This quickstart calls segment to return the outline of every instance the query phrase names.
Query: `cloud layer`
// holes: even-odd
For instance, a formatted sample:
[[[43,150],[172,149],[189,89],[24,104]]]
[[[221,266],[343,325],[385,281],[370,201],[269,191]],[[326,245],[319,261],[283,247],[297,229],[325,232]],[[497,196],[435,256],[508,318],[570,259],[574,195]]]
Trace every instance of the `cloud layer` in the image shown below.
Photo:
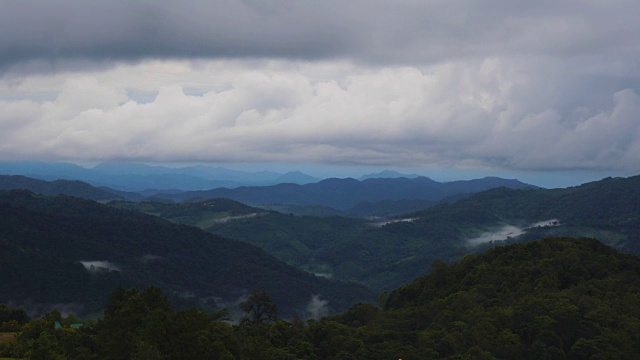
[[[427,1],[399,0],[391,2],[382,0],[323,1],[289,0],[258,1],[254,0],[225,0],[215,1],[195,0],[180,2],[166,0],[140,1],[94,1],[50,0],[15,1],[1,1],[0,33],[7,35],[0,38],[1,61],[7,65],[33,60],[53,60],[63,58],[107,59],[111,60],[162,57],[226,57],[318,59],[340,59],[366,63],[397,64],[435,63],[460,58],[521,54],[572,56],[639,56],[636,37],[640,29],[638,4],[632,0],[590,1],[576,0],[548,1],[488,0]]]
[[[549,60],[524,65],[511,59],[492,58],[481,61],[435,65],[422,70],[412,67],[359,68],[349,64],[272,62],[259,65],[225,61],[197,63],[181,62],[155,64],[163,70],[161,84],[146,86],[146,70],[153,69],[153,64],[126,66],[97,74],[74,73],[56,78],[51,76],[31,77],[22,84],[12,86],[13,94],[24,94],[24,99],[0,101],[0,153],[5,159],[24,158],[86,160],[126,159],[144,161],[271,161],[410,166],[433,165],[458,165],[491,166],[515,169],[549,169],[594,168],[635,169],[640,168],[640,95],[632,88],[594,90],[583,102],[559,97],[567,91],[579,91],[583,81],[568,69]],[[32,101],[29,88],[57,95],[52,100]]]
[[[47,1],[0,1],[0,34],[0,69],[0,159],[99,160],[119,159],[143,161],[282,162],[400,166],[465,166],[522,170],[593,169],[640,170],[640,51],[640,4],[632,0],[592,1],[394,1],[252,1],[111,1],[107,2]]]

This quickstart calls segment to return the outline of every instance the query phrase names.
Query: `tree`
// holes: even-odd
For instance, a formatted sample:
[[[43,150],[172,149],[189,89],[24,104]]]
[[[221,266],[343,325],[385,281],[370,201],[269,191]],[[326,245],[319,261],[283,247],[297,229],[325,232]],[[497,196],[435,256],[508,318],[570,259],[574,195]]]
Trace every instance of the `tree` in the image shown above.
[[[271,302],[270,296],[267,292],[258,290],[252,290],[249,294],[248,299],[240,304],[240,309],[246,314],[242,320],[242,324],[256,325],[268,321],[275,321],[277,318],[277,306]]]

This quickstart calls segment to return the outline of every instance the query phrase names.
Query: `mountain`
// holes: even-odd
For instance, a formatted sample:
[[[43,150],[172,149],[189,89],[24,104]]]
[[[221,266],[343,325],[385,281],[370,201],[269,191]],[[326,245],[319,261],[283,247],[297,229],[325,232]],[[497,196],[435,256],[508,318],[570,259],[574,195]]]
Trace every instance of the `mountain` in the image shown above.
[[[59,162],[53,163],[34,161],[23,161],[21,162],[0,162],[0,174],[9,175],[20,175],[45,180],[56,180],[60,179],[75,180],[85,179],[91,177],[92,171],[84,167],[75,164]]]
[[[0,272],[4,275],[0,287],[0,302],[10,302],[32,306],[67,305],[75,312],[84,314],[100,310],[109,293],[117,286],[137,286],[156,285],[162,287],[175,303],[213,308],[231,306],[253,288],[269,291],[285,317],[296,315],[305,316],[309,302],[320,297],[332,312],[339,311],[358,301],[371,301],[373,293],[363,286],[324,279],[291,267],[250,244],[227,239],[207,233],[194,227],[175,224],[159,218],[132,211],[105,206],[94,202],[66,196],[48,197],[21,190],[0,193]]]
[[[358,180],[362,181],[363,180],[375,178],[415,178],[420,177],[420,175],[414,174],[403,174],[396,171],[390,170],[386,170],[376,173],[366,174],[360,177]]]
[[[501,243],[505,244],[554,236],[577,237],[593,237],[624,252],[640,254],[640,176],[630,178],[606,179],[566,189],[516,189],[498,188],[475,194],[451,203],[443,203],[418,212],[375,223],[335,217],[316,218],[269,214],[264,216],[212,224],[204,229],[216,234],[253,243],[289,263],[314,272],[324,273],[338,279],[357,281],[377,290],[393,289],[424,273],[434,260],[454,261],[470,253],[478,252]],[[305,239],[302,247],[298,239]]]
[[[516,180],[507,180],[495,178],[489,178],[448,183],[440,183],[425,177],[419,177],[412,179],[403,178],[383,179],[370,179],[359,181],[351,178],[343,179],[331,178],[315,183],[303,185],[291,184],[280,184],[271,186],[253,187],[241,187],[233,189],[220,188],[206,191],[196,191],[177,194],[159,194],[158,198],[171,199],[175,201],[185,201],[194,199],[227,198],[253,205],[266,204],[303,205],[316,205],[327,206],[340,210],[345,210],[365,201],[373,202],[385,200],[401,200],[405,199],[437,201],[456,194],[475,192],[501,186],[520,188],[531,187]]]
[[[361,344],[365,352],[361,358],[385,358],[430,359],[613,359],[636,358],[640,339],[640,310],[637,305],[640,292],[640,257],[621,254],[593,239],[549,238],[529,243],[494,248],[481,255],[469,256],[450,266],[436,262],[431,273],[397,289],[389,295],[384,311],[368,305],[359,305],[342,314],[326,319],[326,327],[336,323],[348,327],[342,331],[342,344]]]
[[[160,192],[165,190],[178,189],[183,191],[194,190],[202,190],[223,187],[233,188],[241,186],[255,186],[273,185],[284,181],[303,184],[319,180],[299,172],[294,172],[287,174],[265,171],[251,172],[208,166],[190,166],[177,168],[164,166],[154,166],[145,164],[113,161],[109,161],[97,165],[92,168],[87,168],[73,164],[65,163],[30,162],[10,162],[0,163],[0,174],[15,175],[21,175],[49,181],[61,179],[84,181],[95,186],[114,188],[123,191],[141,191],[149,189],[156,189]],[[282,181],[277,178],[283,177]]]
[[[291,183],[303,185],[305,184],[318,182],[320,179],[314,177],[303,173],[299,171],[290,171],[278,177],[273,182],[277,184],[282,183]]]
[[[323,261],[316,261],[315,257],[324,249],[335,246],[346,239],[353,237],[371,227],[365,220],[335,216],[318,217],[310,216],[295,216],[248,206],[232,200],[224,199],[209,199],[196,202],[175,203],[144,201],[139,203],[119,201],[108,203],[113,207],[138,211],[157,216],[176,223],[195,226],[224,237],[231,236],[231,238],[253,244],[262,248],[279,259],[299,268],[326,276],[334,271]]]
[[[65,195],[97,201],[120,200],[124,198],[107,190],[94,187],[86,183],[80,181],[62,180],[58,180],[50,182],[39,180],[17,175],[10,176],[6,175],[0,175],[0,190],[25,189],[40,194],[53,196],[60,195]]]
[[[359,203],[345,211],[346,214],[359,217],[386,217],[395,216],[408,213],[417,212],[432,207],[440,202],[425,200],[403,199],[405,200],[385,200],[374,202],[367,201]]]

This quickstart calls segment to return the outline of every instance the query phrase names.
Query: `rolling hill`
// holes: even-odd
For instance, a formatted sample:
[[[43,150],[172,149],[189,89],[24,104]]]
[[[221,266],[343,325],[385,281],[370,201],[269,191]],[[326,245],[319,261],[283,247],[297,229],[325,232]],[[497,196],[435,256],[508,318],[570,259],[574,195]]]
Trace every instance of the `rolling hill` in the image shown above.
[[[456,358],[493,359],[614,359],[636,358],[640,339],[640,309],[638,305],[640,290],[640,258],[618,252],[593,239],[549,238],[543,240],[491,249],[484,254],[469,256],[450,266],[437,262],[431,274],[417,279],[391,293],[383,311],[367,305],[356,306],[345,313],[326,320],[328,326],[334,321],[351,329],[342,335],[344,345],[360,342],[367,353],[361,358],[378,359],[395,357],[411,359],[452,359]]]
[[[5,190],[22,189],[31,191],[40,194],[52,196],[65,195],[97,201],[122,200],[124,198],[107,190],[94,187],[84,182],[72,180],[56,180],[50,182],[17,175],[0,175],[0,190]]]
[[[360,181],[351,178],[343,179],[327,179],[314,183],[304,185],[290,184],[285,183],[271,186],[251,187],[242,187],[231,189],[221,188],[205,191],[196,191],[177,194],[158,194],[157,198],[170,199],[176,201],[186,201],[216,198],[226,198],[252,205],[271,204],[302,205],[318,205],[331,207],[340,210],[345,210],[365,201],[373,202],[385,200],[401,200],[405,199],[437,201],[456,194],[477,192],[498,187],[521,188],[530,188],[531,186],[515,180],[509,180],[497,178],[487,178],[447,183],[440,183],[425,177],[411,178],[383,178],[367,179]]]
[[[594,237],[622,251],[640,255],[640,176],[626,178],[606,179],[566,189],[493,189],[450,203],[437,205],[426,210],[406,215],[382,226],[375,227],[354,219],[350,220],[336,217],[315,218],[268,214],[264,216],[214,224],[205,228],[210,232],[256,244],[283,260],[308,270],[329,274],[335,278],[361,282],[377,290],[392,289],[427,272],[431,263],[436,260],[452,261],[470,253],[481,251],[498,243],[511,243],[551,236],[581,236]],[[321,223],[323,231],[304,231],[318,228]],[[304,248],[299,245],[300,239],[305,239]]]
[[[108,294],[118,285],[139,287],[152,284],[162,287],[177,304],[202,306],[210,308],[231,306],[253,288],[269,291],[280,306],[284,316],[305,316],[306,307],[314,295],[328,301],[329,311],[339,311],[358,301],[369,301],[374,297],[372,292],[363,286],[324,279],[288,266],[255,246],[206,233],[194,227],[175,224],[159,218],[132,211],[110,207],[91,201],[64,196],[47,197],[20,190],[0,193],[0,273],[4,274],[0,286],[1,302],[36,305],[46,308],[47,304],[66,304],[76,313],[88,313],[100,310]]]

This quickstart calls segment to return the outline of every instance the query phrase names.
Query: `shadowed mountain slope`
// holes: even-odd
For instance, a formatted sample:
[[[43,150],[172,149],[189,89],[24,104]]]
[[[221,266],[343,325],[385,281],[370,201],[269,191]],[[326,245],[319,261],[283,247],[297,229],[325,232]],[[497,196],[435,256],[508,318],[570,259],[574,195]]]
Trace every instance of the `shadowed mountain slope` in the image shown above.
[[[159,218],[136,212],[109,207],[90,201],[64,196],[54,198],[36,195],[26,191],[0,192],[0,273],[6,275],[0,285],[1,302],[11,301],[52,304],[59,303],[72,304],[83,313],[99,310],[108,293],[118,285],[131,286],[157,285],[163,288],[176,303],[214,307],[221,306],[235,307],[234,303],[253,288],[269,291],[285,316],[304,315],[308,303],[315,294],[328,301],[329,310],[337,311],[361,300],[369,301],[373,294],[362,286],[327,280],[293,268],[274,258],[255,246],[209,234],[194,227],[175,224]]]

